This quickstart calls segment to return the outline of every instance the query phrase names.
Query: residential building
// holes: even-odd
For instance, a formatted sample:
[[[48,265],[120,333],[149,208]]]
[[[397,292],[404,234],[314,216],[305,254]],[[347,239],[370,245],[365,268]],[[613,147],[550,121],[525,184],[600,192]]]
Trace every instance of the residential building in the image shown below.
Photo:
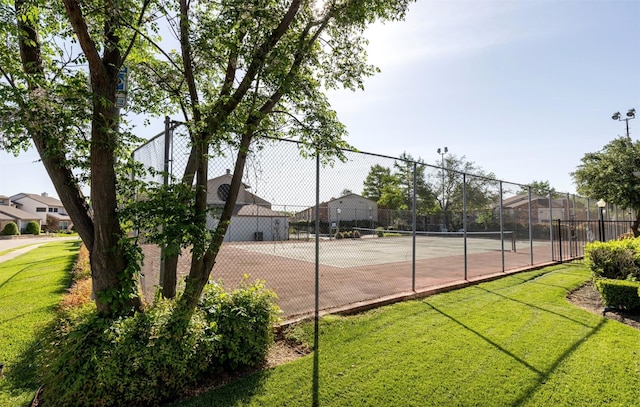
[[[564,198],[556,198],[549,200],[549,197],[534,195],[531,196],[531,219],[532,223],[545,223],[552,219],[567,219],[575,214],[578,219],[586,219],[586,209],[580,202],[576,203],[576,208],[574,208],[574,203]],[[529,198],[528,194],[521,194],[504,199],[502,203],[504,214],[507,219],[522,223],[529,223]]]
[[[18,226],[18,230],[22,233],[25,233],[28,222],[34,221],[41,225],[41,223],[38,217],[25,211],[19,209],[12,205],[9,197],[0,194],[0,233],[7,224],[13,222]]]
[[[378,206],[376,202],[355,193],[349,193],[338,198],[333,198],[330,200],[319,204],[319,218],[321,222],[329,222],[334,223],[347,221],[361,224],[361,227],[370,227],[378,222]],[[315,205],[299,212],[294,215],[294,220],[298,222],[306,221],[313,222],[316,218]]]
[[[272,210],[270,202],[250,192],[250,186],[242,182],[232,215],[231,221],[225,236],[225,241],[280,241],[289,239],[289,218],[286,214]],[[208,189],[207,204],[211,212],[207,220],[207,227],[211,230],[217,226],[217,221],[229,194],[232,175],[228,169],[224,175],[208,180],[207,185]]]
[[[56,198],[51,197],[46,193],[39,194],[27,193],[20,193],[10,197],[10,200],[15,207],[32,215],[35,215],[40,222],[42,228],[50,231],[65,230],[70,229],[72,225],[72,221],[60,200]]]

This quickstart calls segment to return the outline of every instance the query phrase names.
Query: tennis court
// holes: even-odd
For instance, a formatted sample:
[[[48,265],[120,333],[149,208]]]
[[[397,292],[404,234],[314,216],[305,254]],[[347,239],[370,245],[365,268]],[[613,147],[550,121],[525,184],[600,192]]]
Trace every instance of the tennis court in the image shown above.
[[[506,250],[502,251],[502,242],[493,238],[467,237],[465,257],[464,239],[453,236],[421,236],[416,238],[415,264],[413,260],[413,240],[411,236],[396,236],[379,238],[374,236],[365,236],[358,239],[323,239],[319,240],[320,305],[321,309],[344,307],[360,302],[373,300],[404,293],[417,292],[465,282],[465,268],[467,282],[506,271],[526,268],[532,266],[529,241],[515,241],[517,251],[512,251],[511,240],[503,242]],[[228,289],[241,282],[245,274],[250,276],[250,280],[265,280],[268,287],[276,291],[285,318],[312,313],[315,303],[315,261],[316,245],[314,240],[304,241],[289,240],[278,242],[224,242],[211,275],[212,280],[223,280]],[[159,278],[158,273],[160,262],[159,248],[145,245],[144,287],[147,298],[152,295]],[[538,242],[533,245],[535,265],[551,262],[551,251],[549,242]],[[183,278],[188,272],[191,257],[187,253],[180,257],[178,271]]]
[[[372,234],[356,239],[333,239],[326,238],[320,239],[319,250],[320,264],[342,268],[348,268],[356,265],[361,266],[412,261],[413,245],[413,238],[409,232],[397,232],[397,236],[391,236],[379,238]],[[465,243],[465,236],[460,232],[449,232],[435,233],[428,233],[416,234],[416,260],[421,260],[455,256],[464,253]],[[233,246],[249,252],[286,257],[292,259],[313,262],[315,258],[315,240],[303,241],[273,242],[260,244],[250,243],[234,243]],[[501,251],[503,247],[500,239],[500,233],[488,233],[468,234],[466,238],[466,250],[468,254]],[[504,250],[515,252],[518,244],[513,238],[512,232],[505,232]],[[529,241],[520,241],[519,245],[524,249],[528,249]]]

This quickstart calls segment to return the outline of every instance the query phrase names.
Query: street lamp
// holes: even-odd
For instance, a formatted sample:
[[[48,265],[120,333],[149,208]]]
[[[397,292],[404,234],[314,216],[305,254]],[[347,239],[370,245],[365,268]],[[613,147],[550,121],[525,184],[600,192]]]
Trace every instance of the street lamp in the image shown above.
[[[340,231],[340,220],[341,208],[337,208],[336,210],[337,218],[337,223],[336,236]]]
[[[437,149],[437,153],[441,155],[442,177],[442,200],[443,222],[443,226],[446,230],[447,224],[446,220],[445,203],[445,164],[444,157],[447,152],[448,154],[448,148],[445,146],[443,149],[439,148]]]
[[[602,199],[601,199],[597,202],[597,206],[599,210],[599,227],[600,241],[603,242],[605,241],[605,237],[604,218],[604,208],[606,207],[607,203]]]
[[[629,127],[629,123],[628,125],[629,120],[634,119],[635,117],[635,110],[634,108],[627,110],[626,116],[628,117],[623,118],[620,112],[617,112],[612,115],[612,119],[614,120],[621,121],[625,121],[626,123],[626,132],[627,138],[630,138]]]

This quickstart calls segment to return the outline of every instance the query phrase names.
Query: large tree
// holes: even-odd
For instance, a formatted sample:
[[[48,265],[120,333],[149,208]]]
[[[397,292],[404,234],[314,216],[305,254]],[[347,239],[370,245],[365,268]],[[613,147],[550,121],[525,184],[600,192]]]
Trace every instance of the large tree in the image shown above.
[[[367,176],[365,179],[362,194],[365,197],[374,201],[379,201],[383,194],[384,188],[397,180],[391,175],[391,169],[378,164],[376,164],[371,167]]]
[[[398,181],[398,185],[404,198],[403,201],[402,209],[413,209],[413,195],[416,194],[416,208],[419,213],[426,213],[434,204],[435,196],[426,181],[425,171],[426,167],[423,160],[418,157],[416,161],[410,154],[403,152],[393,166],[395,170],[394,176]],[[414,180],[415,182],[415,190],[414,187]]]
[[[640,216],[640,178],[636,175],[640,169],[640,141],[633,141],[626,137],[620,137],[611,141],[598,152],[585,154],[576,170],[572,174],[579,193],[594,199],[603,199],[609,203],[635,211],[636,216],[635,220],[632,225],[632,229],[635,236],[639,236]]]
[[[466,198],[466,208],[468,213],[484,214],[484,215],[492,213],[491,207],[497,200],[499,190],[493,173],[488,173],[474,163],[467,160],[465,156],[457,156],[450,153],[444,156],[444,168],[441,169],[429,179],[432,191],[441,191],[437,201],[441,211],[445,216],[445,227],[450,230],[455,230],[462,226],[461,222],[463,210],[463,194]]]
[[[17,153],[32,141],[80,236],[90,250],[93,285],[98,309],[105,314],[124,314],[140,304],[135,284],[139,250],[126,235],[127,178],[122,175],[130,145],[126,124],[126,112],[116,106],[119,74],[126,65],[131,73],[128,95],[133,111],[148,114],[180,111],[189,130],[191,149],[181,181],[186,188],[163,189],[161,202],[173,201],[185,209],[174,221],[188,224],[183,237],[168,236],[179,228],[168,219],[155,219],[162,211],[146,216],[150,224],[162,220],[164,234],[156,237],[170,245],[192,246],[192,263],[179,309],[188,317],[196,304],[211,271],[230,220],[251,146],[263,135],[294,137],[308,144],[305,154],[337,152],[345,133],[323,91],[331,87],[362,88],[362,79],[376,70],[365,62],[363,29],[374,20],[402,18],[410,0],[231,0],[223,2],[176,0],[169,1],[65,0],[60,3],[41,0],[1,0],[0,85],[0,123],[7,148]],[[236,147],[237,155],[228,198],[213,232],[206,231],[208,157],[228,145]],[[157,32],[175,32],[176,42],[164,45]],[[90,185],[90,200],[82,194],[85,183]]]
[[[556,188],[551,187],[548,180],[544,181],[533,181],[528,185],[523,185],[518,192],[518,194],[528,194],[530,190],[532,194],[544,197],[548,197],[550,195],[555,198],[561,195],[554,189]]]

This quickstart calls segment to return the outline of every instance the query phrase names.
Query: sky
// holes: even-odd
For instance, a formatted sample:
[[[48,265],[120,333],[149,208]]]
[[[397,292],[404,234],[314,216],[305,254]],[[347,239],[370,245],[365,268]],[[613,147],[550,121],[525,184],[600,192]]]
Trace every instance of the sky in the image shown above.
[[[617,110],[624,116],[629,108],[640,110],[640,0],[471,0],[420,0],[412,4],[404,21],[375,25],[367,30],[369,61],[381,69],[380,73],[366,80],[364,91],[334,91],[329,94],[330,101],[349,132],[348,142],[359,150],[397,157],[404,152],[437,166],[441,158],[436,149],[447,147],[450,153],[465,159],[502,180],[523,184],[547,180],[557,191],[573,193],[576,189],[570,173],[575,170],[584,154],[600,150],[612,139],[626,134],[625,123],[610,119]],[[20,192],[47,193],[57,196],[34,150],[16,157],[0,151],[0,195],[12,195]],[[633,140],[640,139],[640,120],[629,120],[630,135]],[[144,133],[154,135],[164,130],[160,118]]]

